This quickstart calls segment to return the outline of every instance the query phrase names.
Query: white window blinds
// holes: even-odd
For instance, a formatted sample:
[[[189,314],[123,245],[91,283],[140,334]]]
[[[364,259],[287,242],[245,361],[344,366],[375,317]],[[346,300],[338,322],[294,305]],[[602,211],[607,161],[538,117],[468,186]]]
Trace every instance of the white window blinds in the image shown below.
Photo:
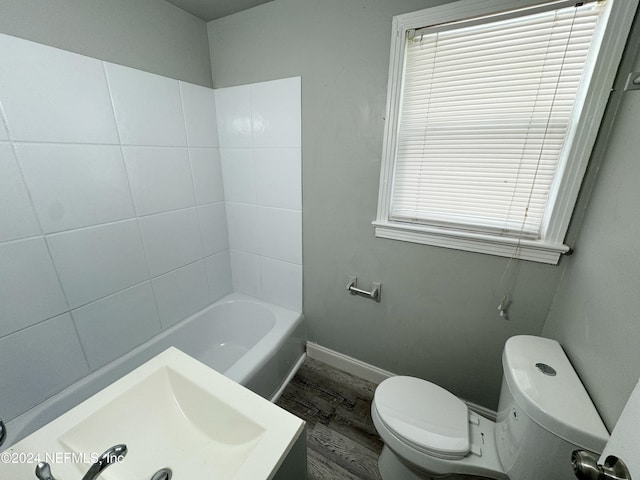
[[[572,121],[572,115],[600,8],[597,2],[581,6],[534,13],[523,11],[510,18],[496,17],[465,25],[461,23],[422,29],[407,37],[407,41],[390,209],[390,220],[426,224],[524,238],[539,238],[551,186],[561,158],[568,146],[565,141]]]

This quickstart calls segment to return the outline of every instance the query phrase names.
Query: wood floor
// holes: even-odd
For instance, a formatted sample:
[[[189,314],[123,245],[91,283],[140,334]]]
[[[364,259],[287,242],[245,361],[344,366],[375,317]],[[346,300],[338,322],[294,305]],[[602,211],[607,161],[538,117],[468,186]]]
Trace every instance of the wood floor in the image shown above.
[[[307,431],[308,475],[310,480],[380,480],[377,460],[383,444],[376,431],[371,419],[370,410],[376,384],[365,381],[312,359],[308,357],[276,403],[307,422]]]

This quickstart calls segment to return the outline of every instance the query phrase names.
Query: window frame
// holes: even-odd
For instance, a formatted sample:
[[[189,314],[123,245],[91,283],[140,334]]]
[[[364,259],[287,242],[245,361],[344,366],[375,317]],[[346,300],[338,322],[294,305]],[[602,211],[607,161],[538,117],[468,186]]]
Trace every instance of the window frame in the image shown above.
[[[571,249],[563,243],[588,163],[623,52],[639,0],[611,0],[605,15],[605,26],[594,34],[601,35],[600,48],[595,60],[585,68],[593,69],[592,79],[586,93],[577,124],[567,135],[574,144],[571,155],[564,165],[559,165],[560,177],[554,180],[554,186],[549,195],[550,210],[543,223],[541,239],[528,239],[480,233],[443,226],[408,223],[390,220],[390,211],[405,54],[406,32],[427,26],[446,23],[544,4],[558,4],[558,9],[566,2],[546,0],[463,0],[393,17],[385,126],[377,214],[373,224],[375,237],[398,240],[552,264],[557,264],[561,255]]]

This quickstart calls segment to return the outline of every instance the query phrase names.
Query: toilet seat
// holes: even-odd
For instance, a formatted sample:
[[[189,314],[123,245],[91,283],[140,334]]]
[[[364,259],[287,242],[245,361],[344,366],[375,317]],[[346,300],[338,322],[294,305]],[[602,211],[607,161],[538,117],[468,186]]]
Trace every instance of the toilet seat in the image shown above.
[[[421,379],[405,376],[397,376],[386,379],[377,387],[373,402],[381,422],[396,436],[420,452],[439,458],[454,460],[464,458],[470,451],[469,426],[469,412],[465,403],[443,388]]]

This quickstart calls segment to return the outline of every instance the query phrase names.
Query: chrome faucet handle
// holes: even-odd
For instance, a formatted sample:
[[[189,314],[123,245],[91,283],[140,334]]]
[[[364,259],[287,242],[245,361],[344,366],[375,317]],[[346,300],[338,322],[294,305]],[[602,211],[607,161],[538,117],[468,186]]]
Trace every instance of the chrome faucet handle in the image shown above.
[[[35,472],[36,477],[40,480],[55,480],[51,473],[50,465],[45,462],[40,462],[37,466]]]
[[[151,478],[151,480],[171,480],[172,476],[172,471],[168,468],[163,468],[155,473]]]
[[[112,447],[105,451],[89,469],[82,479],[83,480],[93,480],[97,478],[103,470],[109,466],[122,460],[122,459],[128,452],[127,446],[123,444],[119,444]]]
[[[7,433],[7,431],[4,423],[1,418],[0,421],[0,446],[3,444],[6,439]]]

